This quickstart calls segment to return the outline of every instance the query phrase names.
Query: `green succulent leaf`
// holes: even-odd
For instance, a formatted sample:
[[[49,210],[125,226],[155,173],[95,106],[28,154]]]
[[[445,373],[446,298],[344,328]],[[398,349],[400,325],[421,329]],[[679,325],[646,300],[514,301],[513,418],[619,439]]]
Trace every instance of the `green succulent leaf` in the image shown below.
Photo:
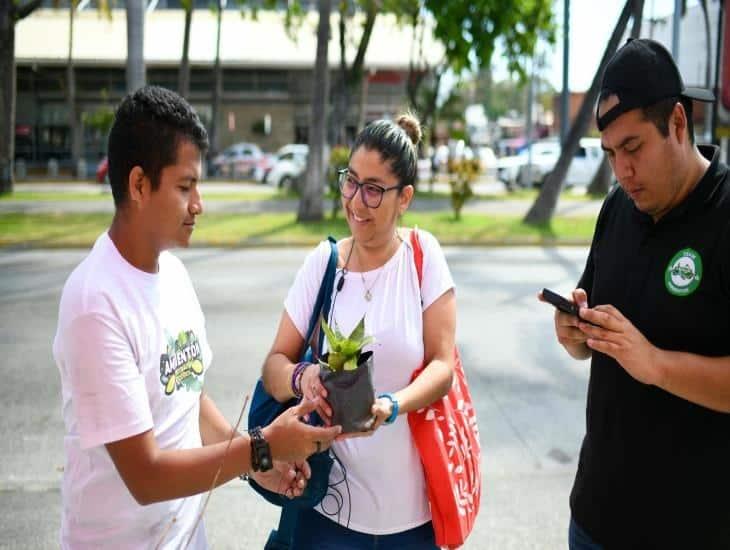
[[[348,357],[348,358],[357,355],[361,348],[358,342],[350,340],[346,340],[341,342],[341,346],[339,352]]]
[[[364,348],[367,345],[371,343],[375,342],[375,338],[372,336],[366,336],[359,344],[360,349]]]
[[[358,359],[364,346],[374,341],[373,337],[365,335],[364,316],[349,336],[345,337],[340,331],[335,322],[334,328],[328,325],[324,318],[321,318],[320,323],[327,339],[329,352],[328,359],[329,368],[334,371],[345,370],[356,370]]]
[[[351,333],[348,338],[354,341],[360,341],[364,339],[365,334],[364,317],[363,317]]]
[[[332,371],[336,371],[341,370],[346,361],[347,357],[339,353],[330,352],[328,356],[328,363]]]
[[[324,332],[327,339],[329,345],[332,347],[333,343],[339,340],[334,332],[329,326],[323,317],[321,317],[321,326]]]

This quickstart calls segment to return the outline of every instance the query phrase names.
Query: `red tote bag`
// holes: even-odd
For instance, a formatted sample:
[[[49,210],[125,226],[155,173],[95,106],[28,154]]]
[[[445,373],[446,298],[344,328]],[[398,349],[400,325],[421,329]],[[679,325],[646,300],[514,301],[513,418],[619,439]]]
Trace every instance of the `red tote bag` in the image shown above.
[[[422,461],[426,480],[437,546],[453,549],[462,546],[473,528],[480,507],[481,491],[481,455],[476,415],[458,350],[454,348],[454,377],[452,387],[442,399],[420,410],[408,413],[408,422]],[[416,228],[410,233],[420,287],[423,277],[423,254]],[[423,371],[423,366],[413,372],[412,381]]]

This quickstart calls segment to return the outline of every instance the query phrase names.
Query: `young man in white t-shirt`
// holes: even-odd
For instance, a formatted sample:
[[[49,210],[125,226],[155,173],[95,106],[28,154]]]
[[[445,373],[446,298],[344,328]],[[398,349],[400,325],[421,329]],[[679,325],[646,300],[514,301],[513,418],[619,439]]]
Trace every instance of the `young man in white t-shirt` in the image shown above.
[[[204,317],[184,265],[166,250],[187,245],[203,206],[198,188],[202,157],[208,146],[207,134],[192,108],[178,94],[156,87],[145,87],[121,101],[109,139],[109,174],[116,210],[110,229],[99,237],[92,250],[69,277],[62,294],[53,353],[61,374],[66,456],[63,484],[62,548],[207,548],[204,526],[198,523],[204,490],[249,473],[264,487],[293,496],[302,493],[309,471],[304,459],[319,448],[327,447],[339,431],[339,427],[315,428],[299,420],[316,406],[312,401],[290,409],[267,427],[234,436],[228,448],[233,428],[202,389],[212,356],[206,337]]]

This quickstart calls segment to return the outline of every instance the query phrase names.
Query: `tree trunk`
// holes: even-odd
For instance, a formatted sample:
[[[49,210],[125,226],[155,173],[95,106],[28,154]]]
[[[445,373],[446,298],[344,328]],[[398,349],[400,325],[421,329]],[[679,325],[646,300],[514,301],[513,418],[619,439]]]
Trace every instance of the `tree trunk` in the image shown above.
[[[183,0],[182,3],[185,13],[184,31],[182,56],[178,79],[178,91],[181,96],[186,98],[189,94],[190,76],[189,49],[190,33],[193,7],[192,0]]]
[[[438,117],[437,102],[441,79],[446,71],[447,65],[445,61],[435,68],[431,68],[426,65],[423,51],[424,45],[425,25],[418,10],[411,14],[412,20],[411,24],[413,35],[406,89],[411,108],[418,113],[422,127],[429,129],[431,146],[436,147],[436,129]],[[433,86],[424,92],[422,88],[428,79],[429,74],[433,74]],[[424,145],[422,142],[419,146],[419,158],[422,154]]]
[[[350,102],[350,89],[346,84],[348,78],[348,74],[346,56],[346,10],[347,6],[346,2],[341,2],[339,10],[339,41],[340,61],[338,75],[334,85],[333,96],[334,102],[332,115],[329,121],[330,134],[328,140],[330,144],[346,144],[346,131]]]
[[[366,8],[366,18],[363,26],[363,30],[355,57],[348,69],[346,59],[346,14],[347,4],[344,2],[340,4],[339,13],[339,29],[340,67],[339,76],[335,85],[334,102],[334,111],[330,122],[331,132],[331,142],[345,144],[347,140],[347,134],[346,130],[350,107],[352,100],[361,85],[364,75],[364,61],[371,37],[378,11],[378,2],[370,0]],[[358,121],[362,119],[362,113],[358,113]]]
[[[602,159],[591,181],[586,190],[586,193],[591,196],[598,197],[602,197],[606,195],[610,188],[612,176],[612,172],[608,158],[604,153]]]
[[[220,55],[220,46],[222,27],[222,16],[224,5],[222,0],[217,0],[217,24],[216,45],[214,67],[214,83],[212,109],[210,128],[210,148],[209,155],[212,156],[218,153],[219,146],[218,137],[218,133],[221,101],[223,84],[222,83],[223,76]]]
[[[312,103],[309,130],[309,151],[304,184],[299,205],[297,221],[317,221],[323,219],[323,190],[325,178],[324,167],[324,151],[327,123],[327,101],[329,89],[328,50],[330,28],[331,0],[319,0],[319,19],[317,33],[317,46],[312,96]]]
[[[71,147],[71,168],[73,175],[86,177],[86,174],[81,175],[77,171],[79,159],[81,155],[81,127],[78,115],[78,110],[76,104],[76,94],[75,71],[73,59],[74,28],[75,12],[77,5],[77,0],[71,0],[69,11],[69,30],[68,57],[66,69],[67,105]]]
[[[380,4],[377,0],[372,0],[368,2],[366,10],[366,19],[363,27],[363,31],[355,58],[348,72],[348,77],[346,81],[348,108],[350,98],[354,97],[357,89],[360,88],[364,78],[364,63],[365,57],[369,44]],[[364,113],[364,97],[361,97],[359,113],[358,114],[358,131],[362,130],[365,118]]]
[[[579,146],[580,139],[587,131],[597,98],[604,70],[609,60],[615,52],[623,35],[634,5],[634,0],[627,0],[605,50],[590,87],[586,93],[578,113],[568,133],[567,138],[555,167],[545,180],[535,201],[523,220],[527,224],[539,225],[549,223],[554,213],[560,191],[571,162]]]
[[[15,0],[0,0],[0,194],[12,193],[14,180],[14,169],[16,81],[16,76],[14,52],[15,23],[29,15],[41,5],[42,0],[35,0],[22,4]]]
[[[612,171],[606,155],[604,154],[601,162],[592,180],[587,189],[587,194],[592,196],[601,197],[606,195],[610,188],[612,180]],[[639,38],[641,33],[644,0],[635,0],[633,8],[632,18],[633,20],[631,34],[631,38]]]
[[[145,72],[144,49],[144,34],[145,0],[126,0],[127,34],[127,61],[126,72],[127,90],[130,94],[145,85],[146,79]]]
[[[11,193],[13,189],[15,120],[16,76],[14,54],[14,0],[0,0],[0,194]]]

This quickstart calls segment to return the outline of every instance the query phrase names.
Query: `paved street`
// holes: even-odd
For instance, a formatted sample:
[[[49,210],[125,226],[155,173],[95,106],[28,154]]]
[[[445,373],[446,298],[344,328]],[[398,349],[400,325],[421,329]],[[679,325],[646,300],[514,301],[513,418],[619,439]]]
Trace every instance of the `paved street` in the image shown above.
[[[447,257],[456,281],[459,308],[457,336],[478,411],[484,460],[484,493],[480,517],[467,549],[559,549],[567,547],[568,497],[583,432],[588,364],[570,360],[553,338],[551,307],[538,303],[534,294],[544,286],[565,293],[581,275],[586,248],[447,248]],[[4,404],[0,434],[0,548],[56,548],[60,509],[59,481],[63,464],[59,377],[50,355],[61,285],[72,268],[85,254],[81,251],[25,251],[0,251],[0,307],[4,318],[0,332],[0,351],[6,362],[0,387],[0,400]],[[207,318],[209,336],[215,357],[206,387],[230,421],[235,422],[245,394],[250,392],[275,331],[286,290],[307,250],[303,249],[243,250],[194,249],[180,253],[189,269]],[[243,483],[233,482],[214,492],[205,518],[213,549],[261,548],[269,529],[274,525],[277,510],[260,500]]]

